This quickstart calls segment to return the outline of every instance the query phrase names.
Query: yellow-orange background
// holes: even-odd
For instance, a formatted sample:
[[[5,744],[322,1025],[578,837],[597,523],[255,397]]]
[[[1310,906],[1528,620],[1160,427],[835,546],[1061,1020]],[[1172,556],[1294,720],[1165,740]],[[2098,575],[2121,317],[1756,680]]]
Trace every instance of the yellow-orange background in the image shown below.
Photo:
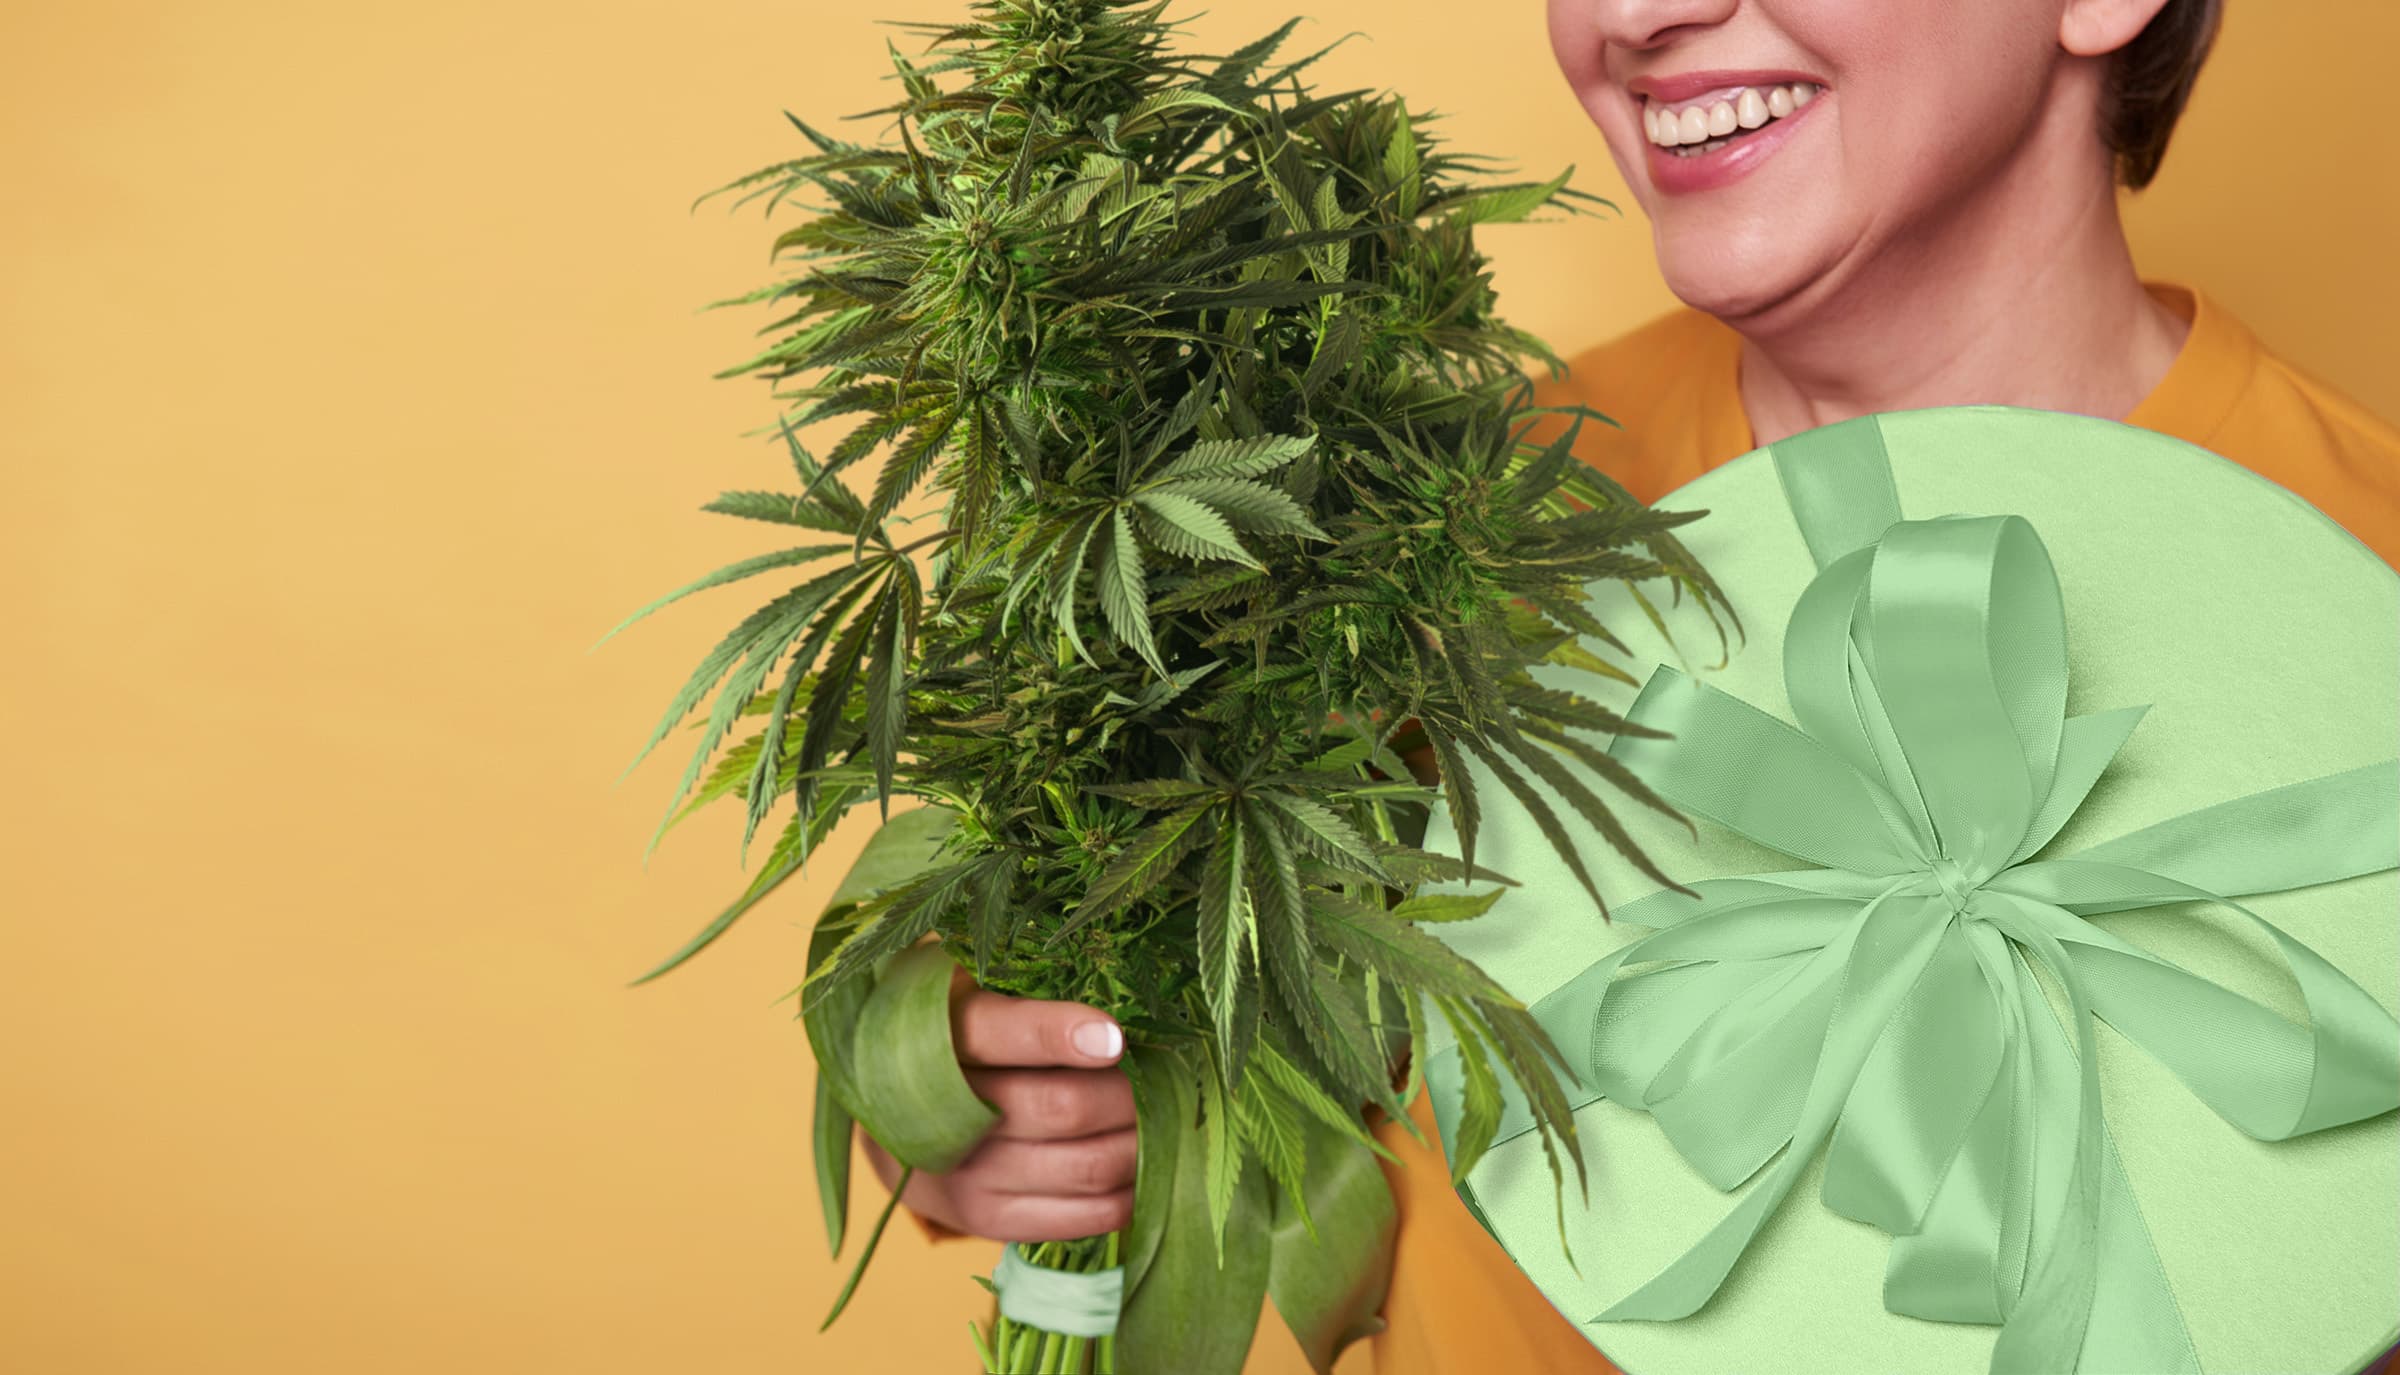
[[[0,12],[0,695],[8,742],[0,897],[0,1369],[29,1372],[736,1372],[960,1369],[988,1246],[931,1247],[896,1229],[848,1315],[826,1336],[813,1330],[842,1273],[822,1247],[806,1146],[811,1065],[787,1005],[811,916],[841,864],[815,868],[691,967],[638,992],[623,986],[739,888],[732,811],[696,818],[641,864],[682,752],[611,786],[680,676],[762,591],[697,598],[586,654],[629,609],[702,570],[776,544],[774,532],[695,510],[722,489],[778,484],[765,386],[709,376],[747,356],[770,313],[697,308],[771,280],[767,244],[796,218],[694,197],[800,148],[781,108],[823,123],[886,102],[880,18],[947,17],[951,1],[781,4],[171,4],[111,1]],[[2240,1],[2159,184],[2129,210],[2143,270],[2202,284],[2290,357],[2389,416],[2400,415],[2383,60],[2400,44],[2400,11],[2362,0]],[[1324,65],[1329,83],[1391,87],[1448,114],[1458,144],[1622,198],[1605,150],[1550,67],[1537,0],[1476,7],[1309,0],[1305,45],[1365,30]],[[1632,218],[1490,231],[1512,316],[1569,352],[1670,306]],[[1219,50],[1278,23],[1298,0],[1215,0],[1194,31]],[[1257,1367],[1298,1369],[1288,1336],[1267,1329]]]

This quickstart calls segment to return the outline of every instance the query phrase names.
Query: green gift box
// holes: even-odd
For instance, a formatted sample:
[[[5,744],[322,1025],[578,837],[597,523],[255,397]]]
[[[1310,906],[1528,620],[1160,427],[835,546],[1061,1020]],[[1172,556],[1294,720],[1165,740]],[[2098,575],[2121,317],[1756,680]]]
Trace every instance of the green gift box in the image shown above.
[[[1748,634],[1728,655],[1668,613],[1666,635],[1627,635],[1639,689],[1541,669],[1650,729],[1590,738],[1693,819],[1620,809],[1634,840],[1685,891],[1661,890],[1560,805],[1545,819],[1489,786],[1473,861],[1517,882],[1482,919],[1430,928],[1533,1008],[1563,1053],[1585,1179],[1560,1186],[1522,1102],[1469,1091],[1467,1055],[1437,1020],[1423,1049],[1446,1146],[1466,1118],[1499,1126],[1460,1194],[1548,1300],[1629,1375],[1705,1372],[2355,1372],[2400,1336],[2400,578],[2336,524],[2287,491],[2204,449],[2112,421],[2003,407],[1954,407],[1868,417],[1806,433],[1731,461],[1656,504],[1710,513],[1681,537],[1724,587]],[[1566,825],[1614,907],[1606,922],[1542,832]],[[1602,622],[1649,628],[1618,586],[1592,589]],[[1458,853],[1448,817],[1436,814],[1426,848]]]

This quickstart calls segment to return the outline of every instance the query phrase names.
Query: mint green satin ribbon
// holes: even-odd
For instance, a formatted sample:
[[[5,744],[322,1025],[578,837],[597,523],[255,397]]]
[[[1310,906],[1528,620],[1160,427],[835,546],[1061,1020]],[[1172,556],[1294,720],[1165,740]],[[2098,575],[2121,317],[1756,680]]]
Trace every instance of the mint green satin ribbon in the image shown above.
[[[1122,1266],[1087,1272],[1071,1272],[1038,1265],[1027,1259],[1016,1242],[1005,1245],[992,1277],[1000,1312],[1012,1321],[1044,1331],[1071,1337],[1100,1338],[1115,1333],[1122,1308],[1125,1271]]]
[[[1809,1162],[1830,1141],[1821,1196],[1829,1208],[1892,1233],[1884,1300],[1892,1313],[1998,1325],[1992,1375],[2202,1369],[2101,1115],[2093,1018],[2105,1018],[2239,1131],[2277,1141],[2400,1108],[2400,1022],[2337,967],[2235,900],[2400,867],[2400,759],[2223,802],[2066,856],[2035,859],[2094,787],[2146,707],[2067,717],[2063,604],[2049,555],[2028,521],[2014,516],[1903,520],[1873,417],[1796,436],[1772,451],[1787,497],[1820,571],[1792,609],[1783,666],[1797,728],[1662,665],[1626,715],[1674,738],[1618,737],[1610,750],[1679,807],[1819,868],[1695,882],[1696,898],[1663,891],[1618,909],[1618,921],[1654,928],[1533,1005],[1553,1039],[1587,1066],[1575,1106],[1605,1097],[1646,1112],[1701,1175],[1727,1192],[1782,1155],[1720,1223],[1664,1271],[1589,1321],[1682,1319],[1706,1304]],[[2107,933],[2088,916],[2189,900],[2217,904],[2266,931],[2304,996],[2308,1027]],[[1458,1097],[1455,1051],[1429,1065],[1447,1143]],[[2032,973],[2049,970],[2071,1009],[2071,1044]],[[1512,1085],[1499,1139],[1533,1129]],[[1668,963],[1620,978],[1620,965]]]

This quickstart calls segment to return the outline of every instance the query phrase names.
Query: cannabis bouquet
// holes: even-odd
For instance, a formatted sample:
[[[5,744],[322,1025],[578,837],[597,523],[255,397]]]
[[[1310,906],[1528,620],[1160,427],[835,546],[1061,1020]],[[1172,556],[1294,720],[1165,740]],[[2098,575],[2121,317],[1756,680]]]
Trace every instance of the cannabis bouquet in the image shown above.
[[[1528,1097],[1562,1191],[1561,1153],[1582,1168],[1551,1042],[1517,1001],[1415,924],[1473,918],[1497,896],[1412,895],[1419,883],[1477,878],[1471,756],[1523,802],[1600,901],[1540,783],[1647,868],[1572,757],[1645,806],[1669,810],[1581,732],[1627,729],[1613,713],[1528,675],[1544,660],[1624,676],[1578,640],[1609,635],[1583,608],[1587,582],[1663,580],[1715,611],[1723,600],[1656,514],[1569,458],[1574,429],[1539,445],[1524,358],[1560,365],[1538,340],[1501,322],[1473,227],[1593,200],[1555,181],[1481,181],[1394,97],[1315,93],[1274,57],[1298,20],[1227,56],[1175,53],[1163,2],[983,0],[913,60],[896,51],[895,139],[874,147],[833,138],[786,114],[815,151],[718,188],[821,195],[819,213],[774,241],[801,266],[789,280],[713,306],[779,302],[773,346],[722,374],[798,378],[778,425],[797,490],[726,492],[706,509],[831,537],[726,566],[634,614],[736,580],[812,566],[709,651],[643,747],[643,757],[717,690],[663,831],[714,798],[743,801],[746,845],[783,798],[793,807],[756,879],[650,978],[687,960],[792,874],[854,807],[884,819],[815,928],[800,1008],[819,1066],[815,1164],[833,1248],[843,1245],[854,1122],[910,1170],[954,1167],[994,1121],[955,1066],[946,1009],[955,968],[1000,991],[1096,1004],[1128,1029],[1140,1144],[1134,1220],[1122,1234],[1003,1253],[993,1325],[974,1334],[988,1370],[1236,1370],[1267,1294],[1319,1366],[1376,1322],[1393,1212],[1366,1112],[1401,1120],[1420,1073],[1405,1048],[1438,1015],[1466,1049],[1465,1122],[1451,1168],[1469,1170],[1499,1119],[1503,1073]],[[1464,842],[1456,860],[1415,849],[1429,807],[1446,801]],[[795,431],[841,417],[854,424],[820,459]],[[1440,766],[1439,790],[1416,784],[1401,756],[1420,740]]]

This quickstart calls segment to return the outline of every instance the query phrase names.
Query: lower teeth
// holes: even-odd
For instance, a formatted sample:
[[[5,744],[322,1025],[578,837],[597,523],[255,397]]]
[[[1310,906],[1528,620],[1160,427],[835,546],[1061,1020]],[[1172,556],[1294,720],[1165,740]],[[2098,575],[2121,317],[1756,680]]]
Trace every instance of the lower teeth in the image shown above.
[[[1679,156],[1688,157],[1703,155],[1721,148],[1745,134],[1756,131],[1752,130],[1743,130],[1734,135],[1712,138],[1703,143],[1695,145],[1679,145],[1669,151]]]
[[[1711,137],[1702,143],[1678,145],[1667,149],[1670,153],[1685,157],[1700,156],[1720,149],[1735,141],[1769,127],[1789,116],[1772,116],[1764,124],[1751,128],[1738,128],[1731,134]]]

